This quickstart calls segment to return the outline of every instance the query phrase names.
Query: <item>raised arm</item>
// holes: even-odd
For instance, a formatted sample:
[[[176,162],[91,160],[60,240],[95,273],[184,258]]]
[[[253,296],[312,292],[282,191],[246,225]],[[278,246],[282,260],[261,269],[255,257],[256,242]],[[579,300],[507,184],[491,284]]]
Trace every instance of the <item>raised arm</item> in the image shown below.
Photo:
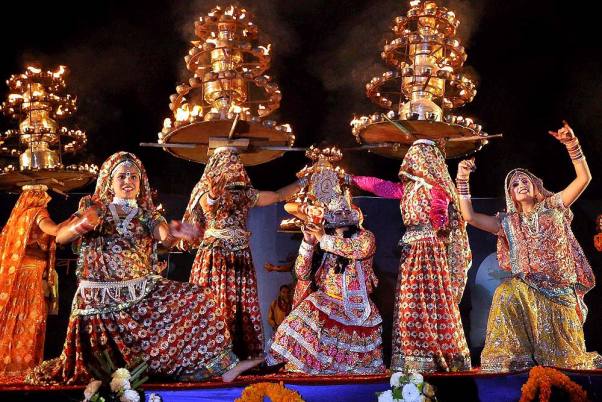
[[[203,191],[201,187],[201,183],[197,184],[193,190],[191,198],[192,207],[194,208],[198,202],[203,211],[208,211],[216,208],[220,201],[222,201],[225,189],[226,179],[226,175],[221,175],[217,176],[210,176],[207,181],[208,185],[208,190]]]
[[[590,182],[592,178],[590,170],[582,151],[579,142],[572,129],[565,120],[562,127],[557,131],[549,131],[549,134],[553,136],[559,141],[565,145],[574,166],[576,177],[565,189],[561,191],[561,196],[564,206],[568,207],[578,199]]]
[[[311,269],[312,261],[315,249],[315,244],[308,240],[306,240],[307,236],[306,235],[299,248],[299,253],[295,261],[294,270],[296,277],[300,280],[310,280]]]
[[[303,228],[304,237],[299,249],[299,253],[295,262],[294,271],[297,278],[297,283],[295,287],[293,301],[293,308],[294,308],[305,299],[308,295],[312,293],[312,280],[311,276],[312,266],[312,262],[316,244],[317,241],[313,235]]]
[[[365,191],[370,192],[380,197],[392,199],[401,199],[403,194],[403,184],[400,182],[392,182],[374,177],[364,176],[351,176],[351,183],[357,187]]]
[[[472,206],[471,198],[469,188],[469,179],[470,173],[476,169],[474,158],[461,161],[458,166],[458,171],[456,181],[458,189],[460,201],[460,207],[463,219],[468,223],[482,230],[495,234],[499,233],[500,227],[500,223],[497,217],[475,212]]]

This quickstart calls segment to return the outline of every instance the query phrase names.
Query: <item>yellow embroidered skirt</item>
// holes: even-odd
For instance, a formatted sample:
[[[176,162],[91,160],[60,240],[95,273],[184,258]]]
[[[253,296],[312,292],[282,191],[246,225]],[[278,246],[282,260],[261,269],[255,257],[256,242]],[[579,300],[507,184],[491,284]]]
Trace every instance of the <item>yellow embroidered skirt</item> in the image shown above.
[[[519,279],[513,278],[503,283],[496,289],[488,319],[485,346],[481,355],[481,367],[482,371],[497,372],[518,371],[537,365],[541,365],[572,369],[591,369],[602,367],[602,357],[594,352],[586,352],[582,323],[577,314],[575,307],[560,304],[551,300]]]

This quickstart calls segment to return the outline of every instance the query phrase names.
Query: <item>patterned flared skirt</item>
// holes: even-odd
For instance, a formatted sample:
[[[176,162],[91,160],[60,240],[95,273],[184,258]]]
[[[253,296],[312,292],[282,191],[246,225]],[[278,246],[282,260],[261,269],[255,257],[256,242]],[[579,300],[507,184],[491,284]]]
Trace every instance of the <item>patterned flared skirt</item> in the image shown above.
[[[26,382],[36,384],[79,384],[88,382],[92,378],[94,369],[99,369],[98,354],[107,352],[118,367],[133,363],[141,357],[149,364],[148,375],[173,378],[183,381],[197,381],[220,374],[235,366],[238,360],[231,350],[231,339],[220,309],[208,291],[191,284],[171,281],[158,277],[151,277],[143,283],[142,298],[132,303],[126,303],[98,309],[87,308],[77,292],[61,357],[43,363],[27,375]]]
[[[4,311],[0,311],[0,375],[23,375],[28,370],[40,363],[43,359],[44,343],[47,318],[47,307],[44,294],[43,282],[42,278],[47,265],[46,259],[40,259],[25,256],[18,270],[13,286],[14,290]]]
[[[451,278],[447,260],[447,253],[444,243],[438,240],[429,238],[415,241],[405,247],[398,278],[394,314],[391,370],[410,372],[456,371],[471,370],[470,356],[458,307],[452,293]]]
[[[190,282],[209,290],[220,307],[223,316],[219,318],[226,321],[233,340],[233,352],[242,359],[263,356],[264,340],[261,314],[257,289],[256,275],[250,251],[248,248],[234,251],[227,251],[219,247],[200,247],[191,270]]]
[[[331,298],[319,291],[312,294],[305,299],[290,313],[280,325],[275,333],[267,360],[269,364],[287,363],[285,367],[288,371],[299,372],[316,375],[339,374],[373,374],[383,372],[384,368],[382,357],[382,328],[380,324],[380,319],[376,320],[372,317],[367,320],[379,323],[372,326],[356,326],[342,323],[330,317],[325,311],[337,309],[329,307],[329,303],[335,303]]]

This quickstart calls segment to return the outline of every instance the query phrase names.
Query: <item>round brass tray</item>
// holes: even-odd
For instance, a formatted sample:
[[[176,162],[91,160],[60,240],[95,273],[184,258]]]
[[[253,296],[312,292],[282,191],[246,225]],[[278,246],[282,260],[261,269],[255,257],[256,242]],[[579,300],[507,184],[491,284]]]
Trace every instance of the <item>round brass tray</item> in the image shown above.
[[[488,142],[487,135],[476,131],[464,126],[442,122],[418,120],[401,120],[395,122],[404,128],[407,132],[403,132],[393,124],[387,121],[374,123],[367,126],[360,131],[359,136],[360,142],[365,145],[376,144],[391,144],[391,146],[371,149],[370,152],[396,159],[402,159],[413,142],[418,139],[430,139],[435,140],[445,138],[453,140],[446,142],[445,149],[447,159],[464,157],[479,150]],[[460,141],[456,141],[463,137],[478,137]]]
[[[176,128],[162,138],[162,142],[166,144],[191,144],[195,147],[185,148],[179,148],[165,147],[164,150],[179,158],[195,162],[206,163],[209,158],[208,151],[210,138],[227,138],[232,126],[233,120],[220,120],[197,122]],[[290,147],[290,133],[265,126],[263,124],[238,120],[231,140],[249,139],[249,147],[240,150],[242,163],[248,166],[258,165],[276,159],[284,154],[285,150],[266,150],[260,148],[267,146]]]
[[[83,187],[96,180],[96,175],[85,171],[69,170],[60,170],[35,170],[13,171],[0,174],[0,190],[11,191],[20,191],[22,186],[30,184],[42,184],[46,185],[50,188],[65,193],[81,187]]]

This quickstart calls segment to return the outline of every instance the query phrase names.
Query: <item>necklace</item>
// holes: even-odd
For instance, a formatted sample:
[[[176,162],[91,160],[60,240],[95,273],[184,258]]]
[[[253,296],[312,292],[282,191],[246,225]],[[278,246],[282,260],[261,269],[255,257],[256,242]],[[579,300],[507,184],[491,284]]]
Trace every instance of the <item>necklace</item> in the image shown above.
[[[132,209],[136,209],[138,208],[137,201],[136,199],[126,199],[118,197],[114,197],[112,203],[112,204],[120,206],[124,213],[128,214],[130,213]]]
[[[124,205],[113,203],[109,204],[109,209],[112,215],[113,219],[115,223],[117,232],[121,235],[130,237],[132,235],[128,227],[130,222],[136,216],[138,209],[136,204],[133,208],[131,205],[127,205],[127,210]],[[115,205],[120,205],[124,211],[127,215],[123,221],[119,218]]]
[[[539,234],[539,205],[534,208],[534,210],[528,214],[524,213],[520,213],[521,222],[524,223],[530,235],[534,236]]]

